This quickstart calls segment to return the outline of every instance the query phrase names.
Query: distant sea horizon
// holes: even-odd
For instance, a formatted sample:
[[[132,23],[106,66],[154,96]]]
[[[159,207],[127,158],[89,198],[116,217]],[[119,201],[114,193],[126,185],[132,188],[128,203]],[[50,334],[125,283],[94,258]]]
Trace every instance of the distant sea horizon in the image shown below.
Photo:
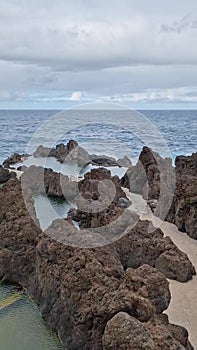
[[[197,109],[138,109],[138,112],[141,113],[153,123],[161,133],[167,144],[174,160],[177,155],[188,155],[197,151],[196,146],[197,124]],[[59,109],[0,109],[0,164],[10,155],[15,152],[20,153],[25,153],[26,147],[31,138],[37,129],[39,127],[51,117],[63,110]],[[63,139],[58,141],[67,143],[71,139],[75,139],[79,144],[91,153],[104,154],[116,157],[127,155],[131,158],[137,158],[143,145],[143,143],[130,133],[122,130],[117,130],[112,127],[108,129],[101,126],[103,125],[88,125],[86,129],[81,130],[78,128],[67,133]],[[116,118],[121,118],[124,111],[116,111],[116,114],[112,109],[111,113],[114,113],[114,123],[116,126]],[[76,114],[76,121],[80,111],[71,109],[73,119]],[[107,140],[110,143],[108,148]],[[100,114],[98,110],[97,117]],[[87,113],[91,113],[90,109]]]

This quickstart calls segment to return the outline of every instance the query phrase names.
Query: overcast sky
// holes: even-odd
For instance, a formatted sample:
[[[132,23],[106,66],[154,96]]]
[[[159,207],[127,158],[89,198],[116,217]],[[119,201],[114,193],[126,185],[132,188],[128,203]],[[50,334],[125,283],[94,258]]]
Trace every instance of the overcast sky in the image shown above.
[[[136,108],[197,108],[197,0],[167,0],[163,1],[153,0],[74,0],[73,4],[68,0],[33,0],[0,0],[0,108],[63,108],[84,102],[99,101],[113,101]]]

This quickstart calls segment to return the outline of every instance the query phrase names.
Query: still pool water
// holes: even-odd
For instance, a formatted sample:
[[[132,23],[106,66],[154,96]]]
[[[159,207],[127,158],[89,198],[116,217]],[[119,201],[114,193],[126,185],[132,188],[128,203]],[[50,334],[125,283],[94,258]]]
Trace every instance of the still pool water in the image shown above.
[[[35,303],[23,295],[22,298],[11,305],[1,310],[0,311],[0,350],[64,350],[55,334],[47,327],[43,321],[40,313]],[[0,302],[5,299],[17,292],[12,287],[4,285],[0,285]]]

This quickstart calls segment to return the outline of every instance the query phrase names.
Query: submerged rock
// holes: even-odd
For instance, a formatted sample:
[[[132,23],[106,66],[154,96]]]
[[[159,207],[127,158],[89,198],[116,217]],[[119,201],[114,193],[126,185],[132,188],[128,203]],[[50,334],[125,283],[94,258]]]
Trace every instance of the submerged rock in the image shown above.
[[[100,156],[102,155],[90,155],[91,161],[92,164],[95,165],[106,167],[115,166],[119,166],[119,165],[116,160],[115,158],[104,155]]]

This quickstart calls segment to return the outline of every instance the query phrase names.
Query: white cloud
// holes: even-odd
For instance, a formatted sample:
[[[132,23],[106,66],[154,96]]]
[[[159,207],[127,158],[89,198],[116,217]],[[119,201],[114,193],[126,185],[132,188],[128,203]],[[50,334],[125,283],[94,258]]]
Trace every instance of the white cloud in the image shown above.
[[[82,96],[81,92],[73,92],[70,98],[69,97],[69,101],[78,102],[80,101]]]
[[[102,96],[98,97],[98,101],[109,102],[109,101],[122,103],[129,102],[139,103],[140,102],[182,102],[180,103],[187,102],[185,103],[192,102],[197,102],[197,88],[194,88],[185,87],[181,88],[159,89],[151,90],[151,89],[140,92],[132,93],[128,94],[124,94],[109,96]]]

